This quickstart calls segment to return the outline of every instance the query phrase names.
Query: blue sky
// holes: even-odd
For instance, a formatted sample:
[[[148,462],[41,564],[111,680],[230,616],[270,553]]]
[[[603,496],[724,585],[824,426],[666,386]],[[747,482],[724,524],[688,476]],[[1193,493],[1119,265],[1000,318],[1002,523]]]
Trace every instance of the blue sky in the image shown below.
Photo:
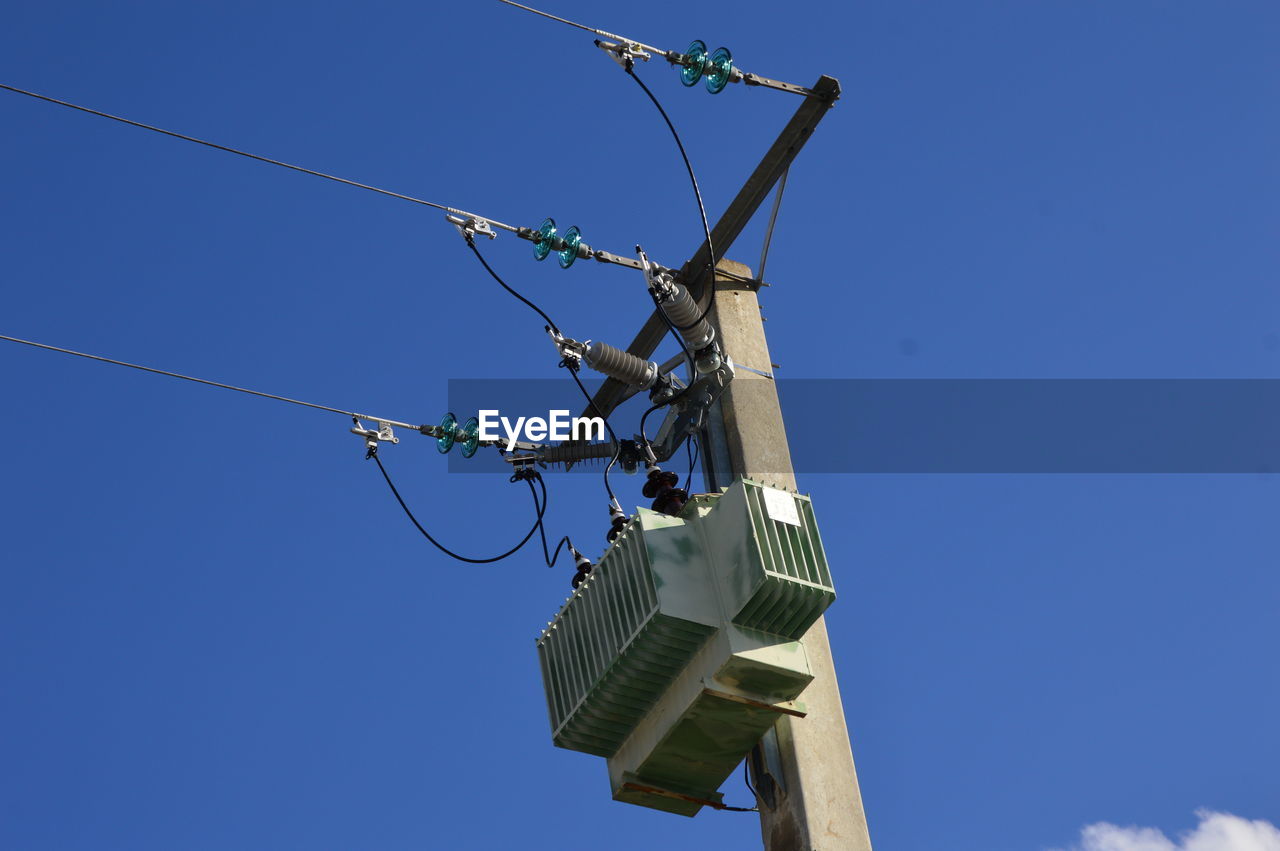
[[[0,350],[7,414],[1,421],[0,675],[6,721],[0,743],[0,843],[9,848],[680,849],[757,847],[754,816],[711,812],[689,820],[611,802],[603,761],[551,747],[532,639],[568,592],[569,569],[547,570],[532,553],[488,567],[461,566],[431,551],[404,519],[341,417],[8,345]],[[836,75],[845,92],[791,172],[762,295],[773,356],[784,376],[871,378],[1280,378],[1278,11],[1273,3],[848,3],[699,5],[559,2],[550,11],[663,46],[728,44],[744,69],[803,84]],[[882,849],[1069,847],[1092,822],[1148,826],[1174,838],[1198,825],[1198,808],[1279,823],[1280,689],[1274,674],[1280,605],[1273,475],[806,475],[841,595],[828,618],[873,841]],[[439,419],[449,378],[557,378],[556,359],[535,316],[496,287],[436,212],[2,93],[4,333],[410,422]],[[580,33],[490,1],[458,4],[43,3],[10,9],[0,40],[3,82],[527,226],[550,215],[619,254],[641,241],[657,261],[678,266],[699,242],[697,214],[673,143],[643,94]],[[684,135],[713,218],[723,209],[798,102],[790,95],[735,86],[714,98],[655,63],[640,69]],[[526,494],[500,477],[452,475],[426,440],[409,434],[382,456],[422,518],[454,547],[484,556],[515,542],[530,518]],[[625,344],[649,311],[638,274],[594,264],[534,264],[527,243],[505,236],[485,246],[488,259],[572,335]],[[549,528],[599,552],[608,523],[598,477],[550,476]],[[754,267],[763,228],[758,220],[728,254]],[[639,481],[617,477],[624,503],[640,503]],[[736,777],[723,788],[731,804],[748,800]]]

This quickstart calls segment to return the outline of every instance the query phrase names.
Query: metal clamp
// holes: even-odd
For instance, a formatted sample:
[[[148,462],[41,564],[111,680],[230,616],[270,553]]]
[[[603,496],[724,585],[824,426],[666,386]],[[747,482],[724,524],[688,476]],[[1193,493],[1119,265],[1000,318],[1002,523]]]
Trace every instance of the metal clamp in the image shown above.
[[[473,237],[477,235],[487,236],[491,240],[496,238],[496,234],[489,222],[484,219],[474,216],[465,217],[453,214],[447,213],[445,217],[458,231],[464,238]]]
[[[379,420],[377,430],[363,428],[359,420],[354,418],[355,425],[350,429],[351,433],[364,437],[366,446],[370,453],[375,453],[380,442],[387,442],[398,445],[399,439],[394,434],[391,422]]]
[[[621,66],[626,68],[629,62],[634,63],[636,59],[647,62],[652,57],[641,44],[634,42],[617,43],[596,39],[594,43],[608,54]]]
[[[648,287],[661,297],[665,298],[670,296],[674,289],[674,278],[670,270],[652,262],[640,244],[635,247],[641,269]]]
[[[565,337],[557,331],[547,326],[546,331],[561,356],[570,368],[576,368],[581,362],[591,341],[581,342]]]

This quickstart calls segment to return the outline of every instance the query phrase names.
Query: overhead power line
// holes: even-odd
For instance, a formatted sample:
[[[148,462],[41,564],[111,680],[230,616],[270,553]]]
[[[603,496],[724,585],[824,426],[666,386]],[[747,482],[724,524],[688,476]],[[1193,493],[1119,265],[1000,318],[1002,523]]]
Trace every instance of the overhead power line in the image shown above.
[[[345,410],[218,382],[160,369],[50,345],[0,334],[0,339],[41,349],[62,353],[96,361],[180,379],[196,383],[275,400],[309,408],[340,414],[356,419],[373,420],[386,423],[397,427],[420,430],[420,426]]]
[[[673,65],[681,68],[682,82],[689,87],[705,76],[708,90],[713,94],[721,92],[731,82],[774,89],[808,97],[818,95],[813,89],[761,76],[735,67],[730,51],[723,46],[708,56],[705,43],[699,40],[693,41],[686,52],[665,49],[578,23],[511,0],[499,0],[503,3],[551,20],[613,40],[616,44],[597,40],[596,45],[612,54],[620,62],[630,56],[648,61],[650,53],[656,53]]]
[[[314,176],[462,216],[474,216],[472,213],[430,201],[296,165],[130,119],[5,84],[0,82],[1,89],[150,131],[298,172]],[[511,232],[518,233],[519,228],[485,217],[489,223]]]
[[[515,226],[475,213],[285,162],[91,108],[6,84],[0,82],[0,90],[5,90],[81,112],[258,161],[428,207],[445,211],[449,220],[461,229],[469,227],[478,230],[482,227],[487,235],[494,236],[487,226],[491,225],[514,234],[521,239],[536,242],[540,239],[537,229]],[[607,251],[594,249],[583,243],[580,256],[592,257],[599,262],[635,269],[640,269],[638,261]]]
[[[419,426],[358,413],[182,374],[4,335],[0,335],[0,339],[33,347],[175,378],[323,411],[341,414],[356,420],[374,420],[394,426],[429,433],[435,430],[430,426]],[[542,526],[547,504],[546,486],[534,470],[512,476],[512,481],[528,477],[535,509],[535,520],[533,525],[517,545],[501,555],[485,558],[476,558],[460,555],[441,544],[423,527],[406,504],[378,456],[375,442],[366,456],[374,460],[396,499],[414,525],[430,543],[447,555],[460,561],[476,564],[489,564],[504,559],[521,549]],[[537,479],[542,488],[542,500],[534,491],[533,478]],[[572,552],[572,545],[566,536],[560,544],[568,544]],[[547,566],[554,565],[555,557],[550,557]],[[543,532],[544,555],[547,548]]]
[[[525,10],[548,19],[563,23],[576,28],[616,41],[634,43],[651,50],[665,55],[667,51],[647,45],[644,45],[627,38],[566,19],[511,0],[500,0],[500,2]]]

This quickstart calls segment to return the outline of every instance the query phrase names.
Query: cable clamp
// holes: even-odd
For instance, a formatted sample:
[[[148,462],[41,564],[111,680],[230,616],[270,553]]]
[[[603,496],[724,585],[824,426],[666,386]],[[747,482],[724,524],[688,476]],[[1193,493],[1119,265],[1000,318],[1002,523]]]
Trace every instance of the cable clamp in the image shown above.
[[[674,280],[669,270],[651,262],[641,245],[637,244],[635,248],[639,263],[649,289],[661,300],[668,300],[674,293]]]
[[[514,482],[525,480],[535,481],[542,477],[534,465],[535,458],[520,458],[513,465],[513,471],[510,477],[509,481]]]
[[[651,54],[644,49],[639,43],[633,42],[618,43],[596,39],[595,44],[603,50],[621,66],[625,69],[637,59],[646,62],[651,58]]]
[[[471,238],[477,235],[487,236],[491,240],[496,238],[496,234],[488,220],[472,215],[465,217],[453,214],[448,212],[445,217],[452,224],[464,238]]]
[[[376,454],[379,442],[387,442],[398,445],[399,439],[394,434],[391,424],[387,421],[379,420],[377,423],[378,427],[376,430],[364,428],[359,418],[353,418],[354,426],[350,429],[351,433],[364,438],[368,453],[366,457],[371,457]]]
[[[546,331],[562,358],[565,366],[572,370],[577,371],[591,341],[581,342],[565,337],[550,326],[546,326]]]

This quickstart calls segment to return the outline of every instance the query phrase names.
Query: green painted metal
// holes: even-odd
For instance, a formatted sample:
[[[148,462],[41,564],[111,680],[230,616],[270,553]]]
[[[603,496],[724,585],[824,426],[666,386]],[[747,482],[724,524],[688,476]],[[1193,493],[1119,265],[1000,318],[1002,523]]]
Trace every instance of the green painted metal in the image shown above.
[[[718,787],[729,777],[761,736],[776,723],[780,713],[803,715],[805,707],[794,700],[813,679],[802,643],[726,624],[704,647],[609,763],[614,798],[682,815],[694,815],[702,806],[719,804]]]
[[[708,517],[709,533],[724,545],[717,551],[717,574],[735,625],[799,639],[836,598],[830,571],[818,532],[810,499],[805,496],[774,489],[745,479],[725,492],[716,511]],[[786,510],[786,503],[794,505],[794,514]]]
[[[614,798],[688,816],[720,801],[716,790],[781,713],[804,714],[796,699],[812,679],[801,637],[836,596],[808,497],[742,479],[720,494],[695,495],[678,518],[641,509],[584,582],[567,601],[537,641],[554,741],[556,745],[608,758]]]
[[[675,519],[641,509],[537,640],[554,740],[558,746],[610,757],[710,634],[718,622],[713,594],[689,585],[690,567],[661,557],[655,562],[649,550],[663,545],[663,531],[679,523]]]

